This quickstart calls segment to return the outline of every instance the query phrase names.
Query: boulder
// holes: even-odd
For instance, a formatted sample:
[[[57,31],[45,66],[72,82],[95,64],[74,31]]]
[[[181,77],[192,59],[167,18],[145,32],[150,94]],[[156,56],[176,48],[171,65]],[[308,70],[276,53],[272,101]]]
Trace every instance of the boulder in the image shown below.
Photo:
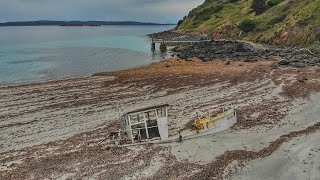
[[[281,62],[280,60],[278,64],[281,65],[289,65],[291,62],[288,60],[281,60]]]
[[[251,62],[249,63],[257,62],[257,59],[244,59],[243,62]]]
[[[305,63],[301,63],[299,62],[297,63],[292,63],[292,65],[291,66],[295,68],[305,68],[307,65]]]

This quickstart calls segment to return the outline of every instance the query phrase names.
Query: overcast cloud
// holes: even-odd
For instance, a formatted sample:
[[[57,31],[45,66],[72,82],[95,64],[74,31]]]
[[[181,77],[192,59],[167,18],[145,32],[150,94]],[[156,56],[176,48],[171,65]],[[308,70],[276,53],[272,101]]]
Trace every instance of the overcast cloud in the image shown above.
[[[0,14],[0,22],[15,21],[40,20],[92,20],[115,21],[123,21],[127,20],[148,22],[171,23],[175,23],[190,11],[191,9],[196,7],[204,2],[204,0],[0,0],[0,5],[1,9]]]

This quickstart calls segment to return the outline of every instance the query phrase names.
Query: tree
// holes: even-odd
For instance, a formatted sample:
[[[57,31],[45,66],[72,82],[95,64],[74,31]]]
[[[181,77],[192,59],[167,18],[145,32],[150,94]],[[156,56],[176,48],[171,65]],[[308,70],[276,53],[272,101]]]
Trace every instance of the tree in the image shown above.
[[[257,15],[259,15],[266,11],[268,8],[266,4],[266,0],[254,0],[251,6],[251,7],[256,14]]]

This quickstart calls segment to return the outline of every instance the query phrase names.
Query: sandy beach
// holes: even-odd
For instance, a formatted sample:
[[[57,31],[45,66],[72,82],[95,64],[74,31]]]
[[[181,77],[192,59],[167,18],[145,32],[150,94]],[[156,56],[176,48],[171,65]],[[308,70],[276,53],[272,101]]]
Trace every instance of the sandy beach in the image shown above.
[[[256,179],[308,179],[317,180],[320,176],[320,147],[317,143],[320,139],[320,69],[317,65],[304,68],[276,67],[279,58],[273,57],[267,61],[259,58],[257,62],[252,63],[230,58],[205,62],[195,58],[186,60],[172,59],[144,67],[121,71],[95,74],[91,77],[76,78],[64,80],[5,87],[0,87],[0,179]],[[139,146],[127,148],[111,148],[99,143],[109,131],[118,130],[118,106],[120,106],[122,114],[136,109],[169,103],[170,134],[174,135],[181,131],[187,131],[198,117],[220,112],[223,107],[234,107],[238,113],[238,123],[227,131],[178,143]],[[231,61],[230,66],[225,61]]]

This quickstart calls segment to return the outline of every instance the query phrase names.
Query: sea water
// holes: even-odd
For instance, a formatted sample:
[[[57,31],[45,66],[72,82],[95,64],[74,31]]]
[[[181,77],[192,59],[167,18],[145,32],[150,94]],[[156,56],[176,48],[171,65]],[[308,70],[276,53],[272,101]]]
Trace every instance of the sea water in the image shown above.
[[[155,52],[151,51],[151,43],[146,34],[172,29],[174,26],[117,26],[79,27],[41,26],[33,27],[0,27],[0,85],[9,85],[35,82],[68,78],[80,76],[89,76],[97,72],[107,72],[127,69],[150,64],[166,58],[166,54],[161,53],[158,49]]]

